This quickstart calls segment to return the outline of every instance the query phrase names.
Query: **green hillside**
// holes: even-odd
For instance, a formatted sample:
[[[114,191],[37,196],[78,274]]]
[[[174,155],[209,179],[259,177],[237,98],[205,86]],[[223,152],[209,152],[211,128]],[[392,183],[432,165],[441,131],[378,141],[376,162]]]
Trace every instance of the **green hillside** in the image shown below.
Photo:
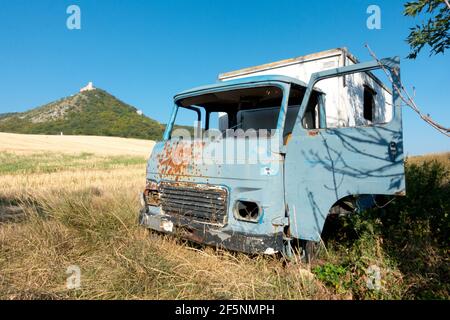
[[[136,108],[121,101],[105,91],[100,89],[95,89],[64,98],[26,112],[0,115],[0,132],[31,134],[58,134],[62,132],[66,135],[88,135],[111,136],[157,140],[161,139],[165,126],[156,121],[138,113]]]
[[[0,119],[12,116],[16,114],[17,113],[0,113]]]

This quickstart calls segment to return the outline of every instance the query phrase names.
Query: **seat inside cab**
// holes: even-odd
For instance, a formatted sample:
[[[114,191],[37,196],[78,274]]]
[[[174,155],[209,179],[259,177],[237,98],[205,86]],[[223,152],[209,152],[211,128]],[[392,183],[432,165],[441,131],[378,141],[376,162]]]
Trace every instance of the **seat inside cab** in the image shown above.
[[[219,116],[219,129],[223,132],[228,129],[241,129],[245,131],[252,129],[257,131],[263,129],[270,131],[277,128],[278,119],[281,106],[277,105],[274,106],[268,106],[260,108],[244,109],[238,110],[233,117],[235,120],[231,122],[229,117],[231,113],[221,112]],[[304,95],[305,88],[300,86],[293,85],[289,99],[288,107],[283,134],[284,144],[288,143],[293,131],[300,108],[301,103]],[[302,120],[302,124],[305,129],[316,129],[320,128],[320,118],[326,114],[321,115],[321,111],[320,103],[323,103],[323,94],[314,91],[311,97],[308,105],[306,109]]]

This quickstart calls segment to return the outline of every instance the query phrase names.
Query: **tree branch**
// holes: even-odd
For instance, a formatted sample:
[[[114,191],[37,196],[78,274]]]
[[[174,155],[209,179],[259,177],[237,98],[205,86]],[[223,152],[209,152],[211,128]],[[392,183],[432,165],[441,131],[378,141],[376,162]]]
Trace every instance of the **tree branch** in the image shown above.
[[[400,88],[395,84],[390,73],[386,69],[384,65],[382,65],[380,61],[375,54],[371,49],[367,43],[365,46],[368,50],[370,54],[378,63],[386,74],[389,80],[393,85],[394,89],[399,95],[402,101],[417,113],[423,120],[441,133],[449,137],[450,137],[450,129],[445,127],[441,125],[435,121],[428,115],[424,115],[420,110],[411,96],[406,90],[402,82],[400,80]],[[399,77],[397,70],[394,70],[394,73]]]
[[[444,1],[449,9],[450,9],[450,2],[448,0],[444,0]]]

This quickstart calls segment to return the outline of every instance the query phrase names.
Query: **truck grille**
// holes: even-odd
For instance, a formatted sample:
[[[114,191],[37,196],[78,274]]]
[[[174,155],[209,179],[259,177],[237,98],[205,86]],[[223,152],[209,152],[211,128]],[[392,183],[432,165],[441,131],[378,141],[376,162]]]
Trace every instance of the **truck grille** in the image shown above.
[[[228,195],[227,189],[221,187],[204,185],[202,184],[168,183],[162,182],[159,187],[162,210],[167,214],[174,215],[181,215],[187,217],[191,217],[198,221],[207,223],[222,224],[226,223]]]

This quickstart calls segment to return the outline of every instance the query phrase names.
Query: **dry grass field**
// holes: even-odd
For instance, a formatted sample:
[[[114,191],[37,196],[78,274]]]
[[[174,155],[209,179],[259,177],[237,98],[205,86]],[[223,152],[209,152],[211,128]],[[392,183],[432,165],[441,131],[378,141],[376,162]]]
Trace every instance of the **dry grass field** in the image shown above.
[[[145,156],[150,150],[143,147],[152,143],[112,138],[67,137],[76,147],[59,146],[58,137],[19,136],[20,143],[0,141],[0,221],[0,299],[64,299],[68,298],[93,299],[237,299],[273,298],[278,299],[330,298],[335,296],[319,282],[311,278],[300,264],[285,268],[280,260],[261,257],[254,257],[192,246],[180,240],[149,233],[137,225],[137,215],[139,208],[138,193],[143,190],[145,182]],[[73,264],[81,268],[81,287],[77,290],[70,290],[66,288],[67,268]],[[141,147],[141,156],[133,156],[134,152],[128,153],[128,145]],[[33,145],[35,141],[40,141],[34,151],[24,150],[24,146]],[[119,148],[132,156],[118,155]],[[95,141],[97,147],[92,149],[91,141]],[[104,146],[101,142],[107,140],[109,144]]]
[[[417,164],[419,165],[425,162],[427,162],[436,161],[442,164],[446,167],[450,168],[450,152],[446,152],[448,153],[433,154],[429,154],[421,156],[417,156],[408,158],[408,163],[413,164]]]
[[[0,132],[0,151],[5,152],[10,152],[18,154],[31,154],[39,152],[54,152],[68,154],[91,153],[99,155],[128,155],[148,157],[154,144],[154,141],[113,137],[95,136],[74,136],[42,135],[32,135],[5,133]]]
[[[370,299],[405,298],[410,284],[405,284],[404,277],[397,265],[391,260],[377,238],[372,239],[369,247],[365,241],[346,250],[348,256],[356,259],[347,267],[328,267],[330,263],[338,263],[340,253],[334,247],[325,252],[325,262],[317,266],[306,266],[297,261],[286,261],[281,257],[251,256],[193,245],[178,239],[148,232],[137,225],[138,195],[145,183],[145,158],[149,153],[153,143],[146,141],[90,137],[43,137],[0,134],[0,299],[310,299]],[[383,287],[377,293],[367,289],[360,265],[379,264],[383,277]],[[67,288],[67,268],[75,265],[81,269],[81,286],[77,289]],[[344,279],[333,282],[337,275]]]

